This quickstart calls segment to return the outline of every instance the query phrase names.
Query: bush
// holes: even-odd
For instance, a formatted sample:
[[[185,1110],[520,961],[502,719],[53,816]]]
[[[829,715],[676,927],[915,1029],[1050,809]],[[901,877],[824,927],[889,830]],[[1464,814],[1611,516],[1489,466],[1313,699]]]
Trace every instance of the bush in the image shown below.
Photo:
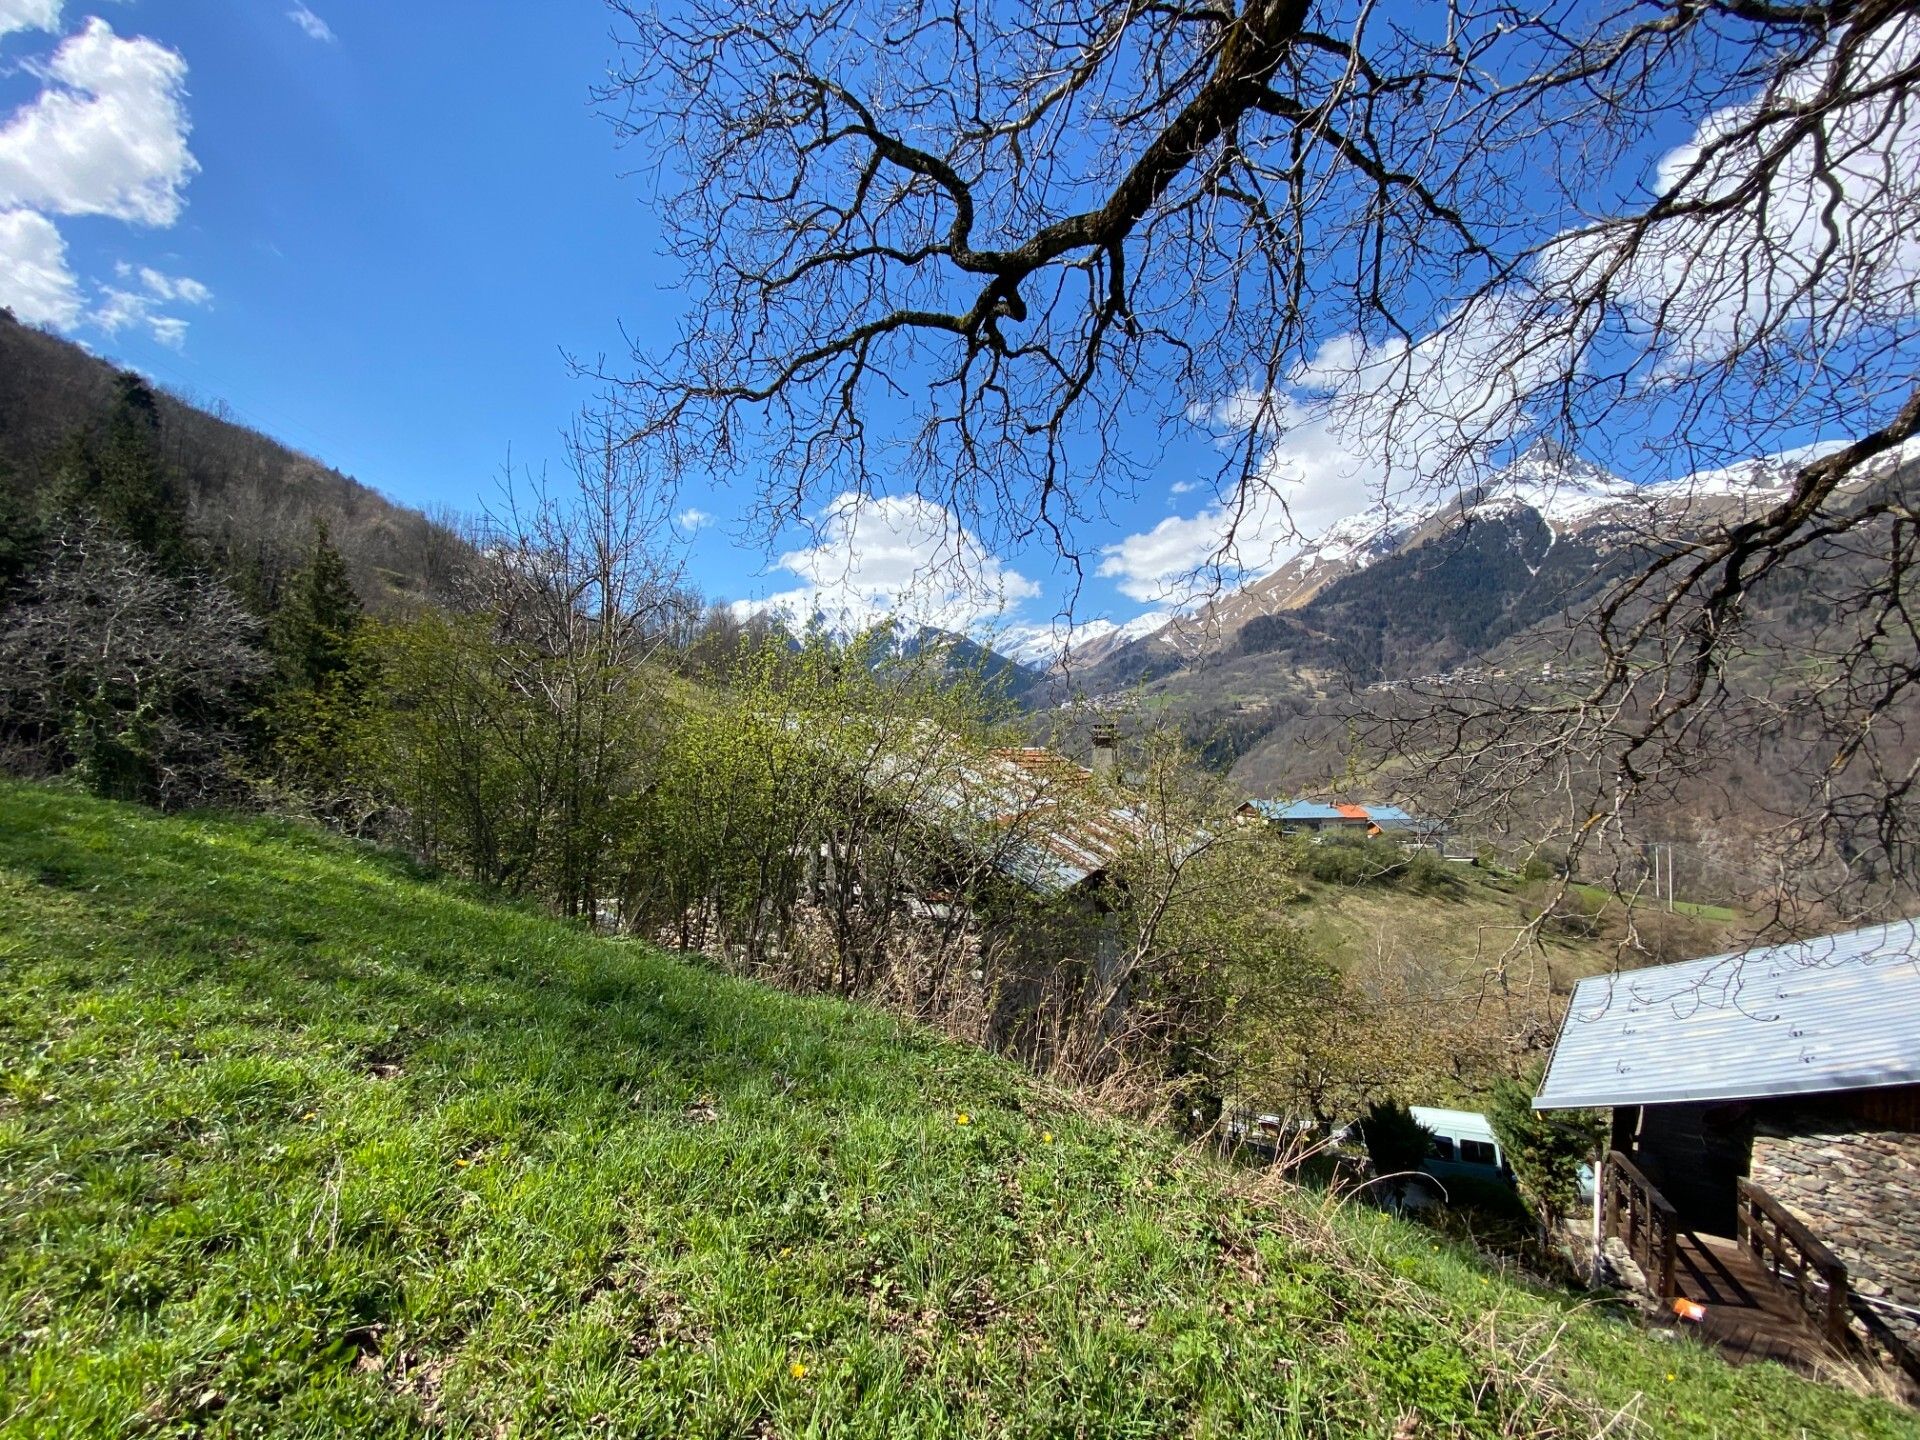
[[[1453,867],[1439,855],[1427,848],[1407,852],[1402,880],[1404,887],[1416,893],[1431,895],[1451,893],[1460,889],[1460,879]]]
[[[1565,852],[1543,847],[1536,850],[1527,858],[1520,872],[1522,879],[1528,881],[1543,881],[1553,879],[1566,873],[1567,863]]]
[[[1389,886],[1423,894],[1445,893],[1457,889],[1460,881],[1450,866],[1430,849],[1408,849],[1389,837],[1355,837],[1330,835],[1299,846],[1298,871],[1323,883],[1352,887],[1367,885]]]
[[[1545,1241],[1577,1204],[1580,1168],[1598,1155],[1606,1139],[1606,1119],[1600,1111],[1535,1111],[1531,1103],[1539,1078],[1538,1070],[1527,1080],[1504,1079],[1496,1084],[1487,1112],[1521,1194],[1537,1215]]]
[[[1431,1151],[1434,1133],[1414,1119],[1409,1108],[1395,1100],[1375,1101],[1357,1125],[1376,1176],[1399,1176],[1420,1169]]]
[[[0,735],[35,774],[71,770],[94,794],[175,808],[225,802],[242,792],[246,719],[268,663],[258,644],[258,626],[224,585],[203,575],[177,577],[163,572],[147,555],[93,522],[62,531],[46,563],[0,620]]]
[[[1406,871],[1407,855],[1398,844],[1384,839],[1326,836],[1300,847],[1299,867],[1302,873],[1325,883],[1347,886],[1394,883]]]

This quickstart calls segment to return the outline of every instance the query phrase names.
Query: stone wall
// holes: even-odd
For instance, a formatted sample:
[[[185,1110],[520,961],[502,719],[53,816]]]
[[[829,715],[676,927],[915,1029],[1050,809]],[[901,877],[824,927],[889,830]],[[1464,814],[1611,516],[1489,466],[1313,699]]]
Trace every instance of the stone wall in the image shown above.
[[[1912,1127],[1887,1128],[1887,1119],[1854,1115],[1844,1105],[1805,1104],[1765,1108],[1756,1118],[1750,1178],[1798,1218],[1848,1266],[1850,1279],[1860,1294],[1920,1309],[1920,1134]],[[1920,1325],[1888,1316],[1909,1338],[1920,1338]]]

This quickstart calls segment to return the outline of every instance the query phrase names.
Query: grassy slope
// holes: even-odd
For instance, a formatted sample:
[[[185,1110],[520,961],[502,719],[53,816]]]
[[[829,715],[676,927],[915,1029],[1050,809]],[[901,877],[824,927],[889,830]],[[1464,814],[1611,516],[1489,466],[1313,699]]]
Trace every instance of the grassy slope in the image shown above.
[[[1005,1065],[848,1005],[775,993],[462,895],[380,855],[277,823],[161,817],[16,785],[0,799],[0,1433],[402,1434],[433,1425],[455,1434],[1389,1434],[1406,1412],[1424,1419],[1401,1434],[1585,1433],[1622,1406],[1652,1433],[1676,1435],[1916,1435],[1911,1420],[1763,1367],[1734,1372],[1709,1355],[1514,1285],[1414,1229],[1371,1215],[1318,1213],[1300,1196],[1261,1200],[1226,1173],[1130,1126],[1081,1116]]]
[[[1340,886],[1303,878],[1300,912],[1315,948],[1352,961],[1377,954],[1381,949],[1464,976],[1477,976],[1513,946],[1524,924],[1525,886],[1506,878],[1490,876],[1474,867],[1459,867],[1457,888],[1444,894],[1422,894],[1387,885]],[[1547,949],[1540,961],[1558,984],[1609,968],[1614,954],[1607,944],[1555,935],[1546,938]]]
[[[1542,905],[1546,888],[1518,880],[1510,874],[1463,866],[1451,872],[1456,885],[1444,893],[1422,894],[1387,885],[1342,886],[1302,879],[1299,913],[1317,950],[1353,961],[1387,952],[1464,977],[1478,977],[1513,947],[1525,923]],[[1543,949],[1524,952],[1513,965],[1516,970],[1562,991],[1579,978],[1619,968],[1621,961],[1617,900],[1598,934],[1590,938],[1550,931],[1539,938]],[[1670,941],[1686,955],[1709,953],[1728,941],[1725,926],[1739,922],[1740,913],[1723,906],[1682,902],[1676,908],[1684,918],[1664,917],[1650,899],[1642,902],[1641,919],[1663,925]],[[1608,900],[1607,893],[1595,886],[1574,885],[1573,892],[1597,904]]]

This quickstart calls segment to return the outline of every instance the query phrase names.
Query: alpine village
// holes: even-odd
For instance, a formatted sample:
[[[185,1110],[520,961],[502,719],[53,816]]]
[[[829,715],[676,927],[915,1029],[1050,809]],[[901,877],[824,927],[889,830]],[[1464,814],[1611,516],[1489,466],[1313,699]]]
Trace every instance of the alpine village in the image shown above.
[[[332,0],[0,0],[0,1440],[52,1437],[1619,1437],[1920,1437],[1920,14],[1902,0],[1334,0],[559,0],[539,7]]]

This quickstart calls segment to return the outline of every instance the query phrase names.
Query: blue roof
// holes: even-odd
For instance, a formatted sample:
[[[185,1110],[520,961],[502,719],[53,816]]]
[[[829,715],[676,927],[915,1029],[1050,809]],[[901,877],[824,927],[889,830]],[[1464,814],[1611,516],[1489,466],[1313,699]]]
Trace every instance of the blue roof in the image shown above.
[[[1285,802],[1266,800],[1255,800],[1250,803],[1269,821],[1338,820],[1349,819],[1332,806],[1308,801]]]
[[[1552,1109],[1715,1101],[1920,1083],[1920,930],[1911,919],[1828,936],[1583,980],[1575,990],[1534,1108]]]
[[[1333,805],[1312,801],[1284,801],[1255,799],[1248,803],[1269,822],[1338,821],[1361,823],[1359,817],[1345,814]],[[1384,828],[1401,828],[1421,824],[1412,815],[1397,806],[1364,804],[1357,807],[1366,811],[1367,818]]]

